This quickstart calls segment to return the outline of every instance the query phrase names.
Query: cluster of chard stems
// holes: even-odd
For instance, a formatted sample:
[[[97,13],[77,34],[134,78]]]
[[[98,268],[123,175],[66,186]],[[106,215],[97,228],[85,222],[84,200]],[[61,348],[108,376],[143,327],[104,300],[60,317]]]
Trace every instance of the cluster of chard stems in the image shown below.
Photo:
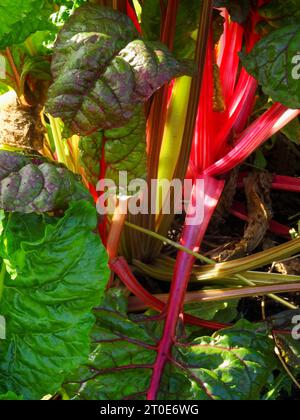
[[[255,274],[246,270],[259,267],[273,260],[275,254],[282,258],[290,256],[300,248],[300,240],[294,240],[256,258],[247,257],[236,262],[216,264],[199,253],[204,236],[223,192],[225,183],[224,176],[243,162],[261,145],[299,115],[300,111],[288,109],[278,102],[248,126],[249,119],[254,107],[258,82],[244,70],[240,70],[239,52],[244,44],[249,53],[259,39],[254,29],[259,19],[257,11],[253,9],[247,29],[231,21],[227,11],[221,10],[224,21],[224,32],[217,46],[214,46],[212,28],[213,0],[206,0],[201,3],[200,16],[195,55],[196,72],[193,78],[183,77],[158,91],[147,106],[147,134],[149,194],[151,194],[150,183],[151,179],[163,178],[184,180],[187,176],[193,180],[193,188],[190,200],[191,209],[195,207],[199,191],[198,179],[204,180],[204,220],[191,224],[185,221],[179,245],[166,238],[175,215],[147,215],[129,216],[127,222],[123,210],[117,209],[111,221],[108,237],[103,238],[107,245],[112,272],[120,279],[133,294],[130,303],[132,310],[141,310],[148,306],[162,313],[160,319],[164,319],[164,330],[157,348],[157,355],[147,396],[151,400],[157,398],[164,369],[171,355],[172,347],[176,341],[176,333],[179,320],[195,325],[217,330],[226,325],[202,320],[184,313],[184,305],[191,301],[203,301],[223,300],[256,295],[268,295],[290,307],[295,307],[272,293],[299,291],[299,278],[294,277],[290,283],[260,285],[255,280]],[[169,295],[154,296],[142,287],[132,272],[127,261],[137,260],[146,265],[160,256],[163,243],[169,243],[179,250],[173,268]],[[232,276],[246,287],[240,288],[213,290],[187,293],[187,288],[193,272],[197,276],[194,265],[196,258],[207,264],[198,275],[198,279],[212,279],[221,274],[223,280]],[[174,40],[179,0],[162,3],[162,16],[161,39],[172,51]],[[300,192],[299,180],[274,175],[273,188],[289,191]],[[101,2],[128,14],[141,31],[131,1]],[[214,100],[214,67],[217,63],[220,70],[220,83],[222,87],[221,110]],[[231,213],[244,220],[248,220],[246,211],[240,203],[235,203]],[[281,236],[288,237],[288,228],[273,221],[269,228]],[[100,231],[103,237],[106,231],[102,222]],[[258,6],[262,6],[266,1],[260,0]],[[118,252],[127,258],[118,257]],[[244,182],[241,176],[240,185]],[[105,166],[105,156],[102,162]]]
[[[196,70],[194,77],[183,77],[160,89],[146,106],[147,121],[148,175],[150,197],[152,197],[151,179],[178,179],[183,180],[187,177],[193,180],[193,188],[190,200],[190,208],[195,208],[199,194],[199,179],[204,181],[204,219],[192,225],[186,219],[179,244],[167,238],[175,216],[171,214],[125,216],[124,207],[125,203],[121,201],[111,220],[106,219],[99,224],[99,232],[107,248],[112,271],[124,284],[133,295],[129,300],[129,311],[141,311],[150,307],[161,313],[159,319],[164,321],[163,335],[156,348],[157,353],[147,397],[151,400],[157,397],[165,365],[171,358],[172,347],[176,342],[176,332],[179,321],[200,327],[216,330],[224,328],[226,324],[203,320],[184,312],[184,305],[193,302],[223,301],[251,296],[268,296],[294,310],[294,306],[275,294],[299,291],[300,278],[296,276],[287,276],[250,271],[291,256],[300,251],[300,238],[290,241],[271,249],[233,261],[217,264],[200,253],[201,244],[224,189],[225,175],[245,161],[255,150],[300,114],[300,110],[290,110],[278,102],[249,125],[249,120],[255,104],[257,83],[244,69],[240,70],[239,54],[244,44],[249,53],[259,39],[254,29],[259,19],[257,11],[253,9],[247,29],[231,21],[227,11],[220,9],[224,20],[224,32],[217,46],[214,46],[212,28],[213,0],[204,0],[201,5],[195,55]],[[77,144],[78,138],[69,139],[65,150],[62,144],[61,129],[56,119],[49,117],[56,149],[56,158],[75,172],[83,172],[79,164]],[[176,27],[176,19],[180,0],[161,2],[162,21],[160,40],[173,50]],[[163,295],[153,295],[144,288],[133,274],[128,261],[159,280],[171,281],[170,293]],[[140,32],[141,31],[132,0],[93,0],[99,5],[111,7],[129,15]],[[272,189],[300,193],[300,180],[285,176],[274,175]],[[226,288],[186,292],[190,281],[199,283],[200,287],[208,282],[226,284]],[[270,230],[280,236],[289,239],[289,228],[273,220],[270,224]],[[247,211],[241,203],[234,203],[230,213],[243,220],[247,220]],[[15,79],[18,93],[20,88],[20,79],[9,48],[5,51]],[[169,244],[179,251],[175,262],[161,253],[164,244]],[[219,82],[222,97],[215,101],[215,64],[220,69]],[[106,168],[104,142],[102,151],[100,179],[105,177]],[[5,273],[2,267],[0,278],[0,299]],[[244,174],[240,174],[237,187],[243,187]],[[91,183],[90,190],[97,201],[97,192]],[[196,267],[195,260],[199,260],[206,265]],[[258,7],[264,4],[266,0],[259,0]],[[114,284],[113,273],[109,286]],[[150,264],[157,261],[157,269]],[[162,207],[158,199],[157,207]],[[111,223],[107,230],[107,222]]]

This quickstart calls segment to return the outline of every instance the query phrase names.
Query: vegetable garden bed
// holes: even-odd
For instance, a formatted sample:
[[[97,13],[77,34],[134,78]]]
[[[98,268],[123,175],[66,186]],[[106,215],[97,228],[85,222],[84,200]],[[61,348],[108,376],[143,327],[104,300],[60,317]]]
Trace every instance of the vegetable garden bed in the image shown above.
[[[300,193],[300,0],[57,0],[0,0],[0,400],[262,400],[299,399],[300,395]]]

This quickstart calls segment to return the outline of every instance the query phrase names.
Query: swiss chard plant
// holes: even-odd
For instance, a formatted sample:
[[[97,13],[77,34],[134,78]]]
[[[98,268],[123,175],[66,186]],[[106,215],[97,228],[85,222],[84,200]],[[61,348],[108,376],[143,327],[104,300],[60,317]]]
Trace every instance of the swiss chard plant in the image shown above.
[[[277,399],[299,388],[299,336],[295,320],[299,318],[300,263],[298,259],[300,240],[291,214],[277,218],[274,195],[294,197],[300,190],[298,171],[273,170],[270,156],[281,143],[299,157],[300,131],[299,1],[255,0],[236,1],[202,0],[111,0],[0,0],[0,372],[0,399],[79,399],[244,400]],[[115,209],[105,214],[106,192],[102,187],[107,180],[115,186]],[[189,182],[192,191],[182,190],[178,197],[172,189],[164,191],[164,182]],[[241,226],[245,226],[219,245],[211,237],[224,238],[224,223]],[[124,188],[124,173],[130,183],[147,186],[146,194]],[[251,317],[241,308],[254,300],[256,313]],[[258,317],[256,296],[265,305]],[[168,213],[163,212],[168,198],[172,204]],[[134,202],[144,211],[131,212]]]

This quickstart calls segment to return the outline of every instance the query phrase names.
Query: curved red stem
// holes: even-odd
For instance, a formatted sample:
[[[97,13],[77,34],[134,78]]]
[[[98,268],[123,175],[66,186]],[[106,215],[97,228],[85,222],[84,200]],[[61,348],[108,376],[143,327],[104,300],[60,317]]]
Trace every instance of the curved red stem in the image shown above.
[[[169,298],[166,309],[166,320],[163,335],[159,345],[157,358],[153,368],[153,372],[147,398],[150,400],[156,399],[163,371],[170,355],[171,348],[176,336],[176,330],[179,318],[183,318],[183,308],[184,298],[195,259],[194,257],[184,252],[179,252],[177,259]],[[194,251],[198,251],[201,243],[218,202],[224,187],[224,182],[215,180],[214,178],[204,177],[204,209],[203,220],[198,220],[197,224],[189,224],[190,220],[186,220],[184,231],[182,237],[182,245]],[[198,192],[199,184],[196,182],[193,189],[190,206],[194,208],[199,207],[199,190]]]

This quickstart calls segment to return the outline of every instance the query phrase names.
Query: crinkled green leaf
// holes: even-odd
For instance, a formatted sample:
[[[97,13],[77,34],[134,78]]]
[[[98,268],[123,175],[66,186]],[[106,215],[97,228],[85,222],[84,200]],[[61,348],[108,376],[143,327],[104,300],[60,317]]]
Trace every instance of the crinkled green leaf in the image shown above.
[[[266,332],[260,334],[256,327],[242,320],[236,326],[219,332],[214,337],[201,337],[191,342],[174,345],[171,359],[162,378],[159,399],[166,400],[178,399],[203,400],[209,399],[220,400],[236,400],[259,399],[262,390],[276,364],[272,343],[268,338]],[[146,319],[134,322],[127,317],[125,304],[120,291],[116,290],[108,293],[110,303],[106,302],[96,310],[97,325],[93,333],[94,346],[88,363],[69,379],[65,386],[67,393],[77,399],[117,400],[127,398],[144,399],[148,389],[152,371],[151,367],[156,357],[156,346],[159,339],[145,327]]]
[[[250,12],[251,8],[251,0],[214,0],[214,7],[221,8],[225,7],[226,8],[227,8],[232,20],[241,24],[245,22]]]
[[[256,78],[262,86],[265,93],[270,96],[275,101],[277,101],[290,108],[296,109],[300,108],[300,85],[299,81],[300,75],[299,62],[300,28],[299,24],[278,29],[274,31],[257,43],[249,55],[242,54],[242,61],[248,72]]]
[[[103,132],[99,131],[94,133],[89,136],[82,136],[79,143],[80,157],[81,163],[85,170],[85,174],[89,182],[90,182],[95,186],[99,180],[101,167],[102,150],[103,144]]]
[[[123,171],[127,171],[128,182],[134,179],[140,178],[145,179],[147,172],[146,137],[146,123],[143,108],[137,107],[134,115],[126,125],[120,128],[111,129],[104,132],[105,140],[104,152],[105,150],[106,177],[114,181],[117,186],[119,185],[119,173]],[[100,171],[100,162],[102,157],[103,137],[103,132],[98,132],[86,137],[82,137],[80,141],[81,160],[87,174],[89,181],[96,185],[99,179]]]
[[[179,7],[177,15],[176,27],[174,43],[174,55],[179,59],[194,59],[196,44],[196,38],[195,34],[199,24],[199,18],[201,7],[201,0],[190,0],[188,1],[183,1],[179,2]],[[162,18],[161,17],[161,4],[160,0],[148,0],[143,4],[142,13],[142,27],[144,36],[150,40],[160,40]]]
[[[0,207],[6,211],[26,213],[39,212],[45,212],[66,209],[70,202],[74,202],[82,199],[91,200],[89,193],[82,184],[77,176],[63,166],[48,161],[40,156],[28,156],[24,154],[2,150],[0,150]]]
[[[6,47],[23,42],[28,36],[37,31],[43,30],[51,28],[51,23],[49,20],[50,14],[54,11],[48,0],[1,0],[0,9],[0,50],[4,50]]]
[[[52,70],[54,81],[48,92],[47,111],[55,117],[59,117],[76,133],[83,135],[88,135],[101,129],[108,129],[122,127],[133,117],[137,105],[146,101],[159,88],[173,78],[182,74],[187,69],[174,59],[166,47],[161,44],[137,39],[139,35],[130,19],[125,15],[113,10],[94,5],[88,4],[76,10],[74,14],[66,24],[60,33],[55,47],[52,65]]]
[[[276,366],[272,344],[268,339],[266,334],[258,334],[256,327],[245,321],[241,321],[233,327],[218,332],[212,337],[202,337],[195,340],[190,347],[182,347],[177,353],[180,363],[187,368],[195,376],[194,384],[201,399],[230,400],[257,400],[272,371]]]
[[[101,300],[109,274],[106,252],[94,230],[97,224],[96,212],[93,206],[84,200],[71,206],[62,219],[52,219],[51,224],[44,216],[34,215],[9,214],[2,221],[2,231],[0,247],[0,255],[4,260],[7,271],[0,306],[0,314],[6,318],[6,340],[0,340],[0,393],[4,394],[9,391],[22,395],[27,399],[39,399],[45,395],[57,392],[65,378],[79,365],[86,362],[89,351],[89,334],[94,322],[92,310]]]
[[[272,0],[272,2],[266,4],[259,9],[259,13],[263,20],[263,21],[259,23],[259,28],[264,30],[263,31],[265,34],[275,29],[293,24],[299,24],[300,20],[300,0]]]
[[[106,177],[115,181],[117,186],[119,182],[119,172],[126,170],[129,182],[134,179],[145,179],[147,174],[146,134],[146,121],[142,107],[137,107],[133,116],[126,126],[105,131],[105,136],[107,140],[105,144],[105,159],[107,167],[106,173]]]

